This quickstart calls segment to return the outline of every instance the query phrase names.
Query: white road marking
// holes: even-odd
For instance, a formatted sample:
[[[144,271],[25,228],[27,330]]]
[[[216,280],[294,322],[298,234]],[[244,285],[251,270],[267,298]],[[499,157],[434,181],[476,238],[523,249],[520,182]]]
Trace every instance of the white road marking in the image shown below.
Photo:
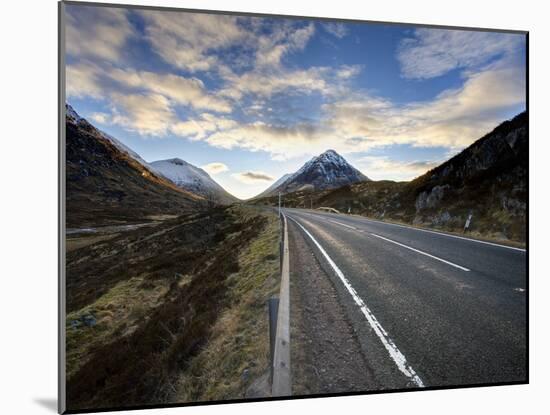
[[[373,233],[369,234],[373,236],[397,245],[408,249],[418,253],[424,255],[442,262],[462,270],[468,272],[471,270],[467,268],[441,258],[435,256],[420,250],[414,248],[404,244],[398,242],[384,237]]]
[[[297,224],[314,243],[333,269],[351,295],[354,301],[359,307],[361,311],[389,354],[391,358],[402,373],[413,382],[416,386],[421,387],[425,386],[421,379],[407,362],[406,358],[397,347],[371,311],[357,293],[343,273],[315,238],[297,221],[288,215],[287,217]]]
[[[341,225],[342,226],[355,230],[357,230],[357,228],[353,226],[348,225],[338,221],[332,220],[329,219],[330,222]]]
[[[514,288],[514,291],[520,292],[524,292],[526,290],[523,288]]]
[[[447,237],[459,239],[467,241],[489,245],[518,251],[522,252],[526,252],[526,249],[485,241],[446,233],[404,225],[372,219],[364,217],[355,217],[361,220],[379,223],[385,225],[394,226],[409,229],[417,231],[425,232]]]

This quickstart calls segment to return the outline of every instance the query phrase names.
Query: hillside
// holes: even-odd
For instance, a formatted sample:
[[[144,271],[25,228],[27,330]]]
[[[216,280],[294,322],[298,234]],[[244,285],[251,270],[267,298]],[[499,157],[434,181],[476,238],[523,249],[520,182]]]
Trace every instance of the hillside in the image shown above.
[[[392,221],[462,233],[468,214],[473,214],[469,231],[472,235],[494,239],[526,242],[526,232],[528,169],[528,115],[524,112],[503,123],[455,156],[423,175],[409,182],[377,181],[367,181],[321,192],[295,192],[284,196],[284,205],[290,207],[333,207],[341,211]],[[257,204],[277,205],[277,197],[255,200]]]
[[[205,201],[203,197],[181,189],[168,180],[152,170],[140,157],[114,138],[104,133],[79,116],[71,107],[67,105],[66,130],[66,215],[68,228],[146,221],[155,215],[164,214],[180,214],[192,211],[205,205]]]

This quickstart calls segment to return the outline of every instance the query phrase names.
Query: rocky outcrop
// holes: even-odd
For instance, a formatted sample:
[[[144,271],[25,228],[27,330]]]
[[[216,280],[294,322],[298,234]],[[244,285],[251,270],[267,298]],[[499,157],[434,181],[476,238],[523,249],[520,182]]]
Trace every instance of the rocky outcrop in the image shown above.
[[[424,209],[429,208],[436,208],[440,202],[443,198],[446,190],[451,187],[448,185],[437,185],[429,191],[424,191],[419,194],[415,202],[416,211],[418,212]]]

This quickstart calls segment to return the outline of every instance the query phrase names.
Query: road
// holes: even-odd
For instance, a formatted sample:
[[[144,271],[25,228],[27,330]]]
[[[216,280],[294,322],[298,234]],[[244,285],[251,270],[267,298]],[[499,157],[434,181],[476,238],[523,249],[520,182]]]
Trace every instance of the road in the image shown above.
[[[358,389],[396,389],[527,381],[526,254],[525,250],[370,220],[365,218],[299,209],[282,209],[289,222],[290,248],[300,251],[290,261],[291,279],[312,278],[308,286],[290,282],[298,293],[301,302],[327,294],[315,291],[329,280],[338,300],[329,313],[346,314],[338,317],[352,328],[326,334],[329,339],[351,336],[362,356],[357,361],[333,362],[326,369],[348,365],[364,367],[365,379]],[[291,303],[291,320],[296,317],[304,326],[320,324],[326,332],[335,329],[335,324],[322,323],[325,312],[292,316],[302,311]],[[303,350],[298,354],[310,360],[317,374],[328,356],[311,361],[318,352]],[[309,257],[314,258],[322,272],[311,271],[315,265],[302,265]],[[297,343],[305,350],[314,342],[303,338]],[[318,391],[331,391],[326,386]]]

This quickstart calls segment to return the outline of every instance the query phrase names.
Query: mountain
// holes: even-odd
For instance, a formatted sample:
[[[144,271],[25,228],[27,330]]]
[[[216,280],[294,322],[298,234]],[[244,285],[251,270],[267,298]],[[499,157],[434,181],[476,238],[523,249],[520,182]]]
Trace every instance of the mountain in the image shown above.
[[[333,150],[328,150],[318,156],[313,158],[302,166],[299,170],[294,173],[285,175],[257,197],[267,197],[276,195],[280,192],[284,194],[299,191],[316,191],[337,188],[370,179],[352,166],[341,156]]]
[[[528,171],[528,114],[523,112],[512,119],[504,122],[453,157],[435,168],[409,182],[379,181],[365,181],[332,189],[309,193],[297,192],[285,195],[284,204],[289,207],[325,206],[369,217],[455,232],[463,232],[467,217],[472,214],[471,224],[468,230],[471,235],[493,239],[525,242],[526,238]],[[270,197],[256,200],[257,204],[277,205],[277,198],[274,194]]]
[[[174,183],[178,187],[199,195],[210,201],[220,204],[230,204],[239,200],[223,189],[218,183],[214,181],[206,171],[178,158],[172,159],[155,161],[149,164],[153,169]]]
[[[181,214],[199,209],[207,205],[204,197],[182,189],[178,187],[147,165],[137,154],[114,138],[96,128],[85,119],[79,116],[71,106],[66,104],[66,215],[67,227],[72,228],[144,221],[155,215],[164,214]]]

